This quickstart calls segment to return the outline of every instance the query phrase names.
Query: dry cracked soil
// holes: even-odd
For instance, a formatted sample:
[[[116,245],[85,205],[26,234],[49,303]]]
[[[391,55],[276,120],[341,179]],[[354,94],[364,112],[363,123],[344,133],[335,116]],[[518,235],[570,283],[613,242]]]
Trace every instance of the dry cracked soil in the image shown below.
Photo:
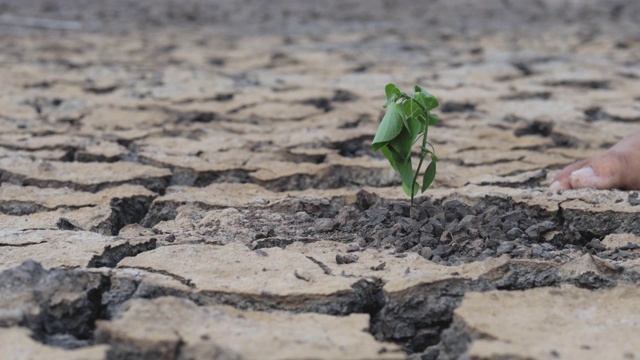
[[[632,0],[446,1],[141,0],[85,1],[0,0],[0,359],[348,359],[640,359],[640,200],[636,191],[606,190],[548,191],[552,177],[565,165],[601,152],[640,126],[640,3]],[[434,185],[411,207],[393,170],[370,145],[383,112],[384,86],[392,81],[404,90],[418,83],[439,97],[441,122],[429,132],[441,160]]]

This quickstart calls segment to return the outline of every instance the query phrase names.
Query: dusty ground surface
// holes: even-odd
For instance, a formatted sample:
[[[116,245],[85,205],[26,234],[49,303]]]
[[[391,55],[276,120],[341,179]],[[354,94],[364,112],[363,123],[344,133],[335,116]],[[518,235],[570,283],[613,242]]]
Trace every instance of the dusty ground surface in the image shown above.
[[[0,358],[6,359],[526,359],[640,359],[640,205],[637,192],[580,190],[555,193],[546,189],[556,171],[567,164],[602,151],[628,133],[640,130],[640,5],[633,1],[315,1],[110,1],[106,2],[0,0]],[[383,88],[390,81],[405,89],[419,83],[440,98],[441,123],[429,133],[442,160],[434,186],[411,208],[387,162],[368,148],[382,114]]]

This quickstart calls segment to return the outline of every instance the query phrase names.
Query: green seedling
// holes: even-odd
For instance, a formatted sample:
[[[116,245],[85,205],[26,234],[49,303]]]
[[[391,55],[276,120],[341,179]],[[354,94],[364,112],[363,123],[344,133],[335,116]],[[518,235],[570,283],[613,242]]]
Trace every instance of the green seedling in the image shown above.
[[[407,195],[411,197],[411,207],[416,193],[426,191],[435,179],[437,158],[434,147],[427,140],[429,126],[433,125],[438,121],[438,116],[429,112],[436,108],[439,104],[436,98],[426,90],[416,85],[412,96],[400,91],[394,84],[388,84],[385,88],[387,100],[383,107],[386,108],[386,112],[379,126],[371,146],[373,150],[380,150],[388,160],[392,166],[401,176],[403,189]],[[413,171],[411,160],[412,147],[421,138],[419,162],[417,169]],[[427,155],[431,161],[422,175],[422,184],[418,183],[421,168]]]

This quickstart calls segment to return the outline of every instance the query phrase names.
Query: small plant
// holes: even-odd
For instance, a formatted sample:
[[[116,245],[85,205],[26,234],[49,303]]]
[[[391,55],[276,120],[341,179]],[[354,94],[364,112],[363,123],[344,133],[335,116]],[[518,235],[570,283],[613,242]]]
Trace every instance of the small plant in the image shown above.
[[[392,166],[401,176],[403,189],[407,195],[411,197],[411,206],[418,191],[424,192],[429,188],[435,177],[438,158],[435,153],[435,149],[427,140],[429,126],[437,122],[438,116],[429,112],[439,105],[437,99],[426,90],[416,85],[412,96],[400,91],[394,84],[388,84],[385,88],[387,100],[383,107],[386,108],[386,112],[379,126],[371,146],[373,150],[381,150]],[[411,160],[411,153],[413,145],[421,138],[420,155],[417,170],[413,171]],[[424,160],[428,155],[431,160],[422,177],[422,184],[418,184],[418,177]]]

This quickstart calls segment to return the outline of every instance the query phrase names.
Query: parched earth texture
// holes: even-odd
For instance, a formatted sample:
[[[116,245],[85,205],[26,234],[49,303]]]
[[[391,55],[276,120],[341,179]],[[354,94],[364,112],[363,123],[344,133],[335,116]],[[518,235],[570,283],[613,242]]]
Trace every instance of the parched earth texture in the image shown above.
[[[636,191],[574,190],[553,193],[547,188],[558,169],[579,159],[598,154],[629,133],[640,130],[640,3],[632,0],[447,1],[123,0],[97,2],[2,0],[0,12],[0,359],[640,359],[640,199]],[[441,160],[434,185],[411,207],[396,175],[382,156],[369,148],[383,112],[384,86],[391,81],[406,90],[419,83],[440,98],[440,122],[429,134]]]

